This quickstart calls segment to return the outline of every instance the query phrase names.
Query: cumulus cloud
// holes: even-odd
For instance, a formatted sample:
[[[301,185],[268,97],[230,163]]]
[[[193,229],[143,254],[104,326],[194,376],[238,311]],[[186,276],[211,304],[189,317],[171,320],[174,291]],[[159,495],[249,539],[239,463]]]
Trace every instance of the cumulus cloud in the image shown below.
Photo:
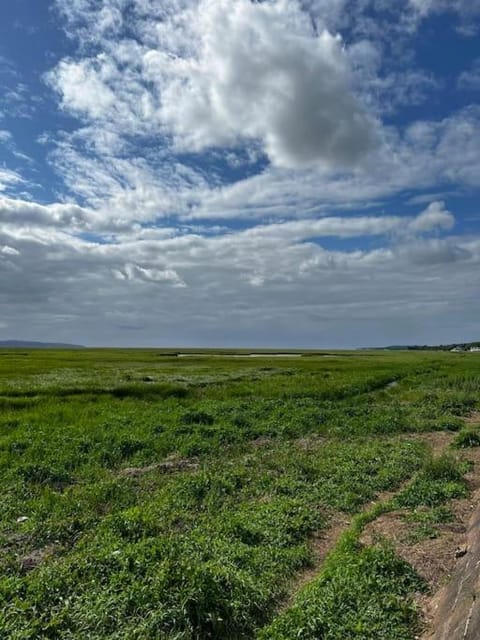
[[[280,0],[270,3],[253,3],[249,0],[203,0],[177,14],[164,16],[164,23],[158,23],[155,41],[142,42],[125,41],[94,56],[77,60],[63,60],[47,77],[50,84],[58,91],[64,108],[82,117],[122,127],[125,134],[173,135],[177,147],[188,152],[223,146],[235,146],[240,142],[259,141],[272,163],[279,166],[294,167],[313,165],[351,166],[360,162],[375,141],[375,122],[353,93],[348,58],[339,35],[334,36],[324,29],[317,34],[310,17],[295,0]],[[182,51],[179,44],[188,36],[190,45]]]
[[[434,201],[424,211],[411,222],[409,226],[412,231],[417,232],[427,232],[435,230],[448,230],[452,229],[455,223],[455,217],[446,209],[444,201]]]
[[[111,30],[96,32],[94,26],[100,23],[98,4],[87,0],[64,7],[72,25],[90,25],[102,51],[79,59],[64,60],[51,73],[48,80],[60,94],[64,108],[84,119],[84,127],[60,141],[51,158],[72,192],[100,211],[105,223],[126,224],[177,215],[183,218],[261,218],[268,216],[319,214],[334,206],[356,206],[406,189],[431,188],[442,181],[477,186],[480,174],[479,112],[472,107],[439,121],[416,122],[401,133],[379,127],[352,92],[352,85],[364,80],[365,98],[375,112],[421,101],[428,90],[436,87],[436,80],[420,71],[377,75],[382,53],[365,41],[346,47],[326,30],[316,30],[309,15],[294,1],[263,3],[231,0],[156,4],[128,3],[130,25],[138,40],[122,38],[120,22],[113,38]],[[260,150],[268,154],[272,164],[254,175],[225,184],[221,172],[204,170],[201,161],[192,167],[191,150],[219,149],[219,159],[229,162],[235,144],[239,150],[253,150],[245,164],[258,162]],[[126,11],[126,3],[107,0],[113,11]],[[362,70],[351,68],[362,58]],[[170,147],[172,132],[178,148]],[[383,141],[372,149],[372,140]]]
[[[277,215],[297,216],[309,211],[312,215],[331,211],[332,207],[349,209],[360,205],[364,206],[407,189],[430,189],[438,184],[476,188],[480,187],[480,109],[472,108],[461,111],[441,121],[419,121],[408,126],[402,134],[393,133],[385,140],[385,144],[364,168],[353,173],[340,172],[324,174],[312,171],[300,173],[272,169],[232,185],[213,190],[204,196],[204,200],[190,215],[197,217],[229,217],[242,216],[248,218]]]
[[[200,150],[211,146],[234,145],[240,139],[259,139],[272,162],[278,166],[293,167],[310,165],[349,166],[359,162],[372,145],[374,123],[351,92],[348,63],[340,38],[324,30],[317,36],[309,19],[296,2],[281,0],[275,3],[253,3],[248,0],[202,0],[194,23],[197,41],[195,55],[185,59],[167,59],[160,53],[151,52],[145,56],[146,72],[152,80],[166,73],[168,80],[162,92],[162,116],[172,127],[177,142],[182,148]]]
[[[364,105],[379,115],[422,100],[439,85],[436,79],[419,69],[381,73],[384,47],[365,38],[344,44],[334,33],[339,19],[361,10],[352,3],[279,1],[254,4],[248,0],[170,0],[160,3],[142,1],[106,0],[100,5],[92,0],[56,1],[68,23],[69,34],[81,40],[83,55],[61,61],[47,77],[60,96],[63,108],[83,119],[83,126],[72,135],[63,137],[50,157],[73,194],[80,197],[109,221],[120,225],[177,215],[183,218],[246,218],[323,213],[328,207],[370,202],[405,189],[430,188],[440,181],[458,181],[471,185],[479,181],[478,112],[463,112],[439,122],[421,122],[399,133],[381,127]],[[232,165],[232,144],[244,157],[245,165],[258,163],[266,153],[272,164],[229,183],[221,171],[204,168],[204,156],[197,161],[191,151],[208,151],[220,161]],[[124,29],[128,18],[128,37]]]
[[[397,254],[404,260],[413,265],[425,266],[446,265],[463,261],[469,261],[473,256],[467,248],[460,246],[450,239],[428,239],[401,246],[396,249]]]
[[[95,119],[111,116],[115,112],[116,98],[114,92],[109,88],[103,76],[107,76],[108,72],[102,63],[102,56],[92,61],[84,60],[78,62],[62,60],[54,73],[46,77],[62,93],[62,105],[73,112]]]

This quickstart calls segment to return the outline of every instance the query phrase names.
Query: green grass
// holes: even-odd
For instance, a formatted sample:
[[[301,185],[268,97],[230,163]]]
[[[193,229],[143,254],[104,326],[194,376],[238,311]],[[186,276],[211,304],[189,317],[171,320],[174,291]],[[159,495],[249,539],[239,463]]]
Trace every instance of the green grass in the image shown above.
[[[396,502],[399,507],[415,508],[420,506],[437,507],[450,499],[465,497],[469,491],[463,476],[468,470],[468,465],[460,464],[450,455],[444,454],[437,458],[428,459],[409,485],[396,496]]]
[[[443,455],[437,458],[428,456],[407,486],[398,495],[383,502],[379,502],[370,509],[358,515],[327,558],[315,579],[300,592],[292,606],[259,633],[259,640],[289,640],[294,637],[303,640],[336,640],[351,638],[357,640],[388,640],[393,639],[412,640],[416,637],[420,627],[414,599],[415,593],[427,590],[427,584],[405,561],[396,556],[392,547],[385,541],[367,548],[359,540],[366,525],[385,513],[401,507],[411,508],[410,520],[421,523],[413,531],[412,543],[437,534],[429,524],[448,521],[450,513],[442,504],[452,498],[466,495],[466,486],[462,474],[464,470],[462,463],[449,456]],[[417,507],[433,503],[437,506],[420,516]]]
[[[409,529],[405,540],[410,544],[414,544],[423,540],[437,538],[439,534],[438,525],[448,523],[454,521],[454,515],[450,509],[442,505],[432,508],[424,507],[416,508],[404,516],[409,525]]]
[[[347,540],[327,560],[319,578],[304,589],[294,605],[286,614],[280,616],[258,636],[262,640],[290,640],[294,638],[305,640],[339,640],[354,638],[360,640],[390,640],[394,639],[410,640],[415,637],[415,631],[418,625],[415,607],[411,597],[414,592],[425,589],[425,584],[407,563],[395,556],[393,550],[387,547],[362,548],[355,540]]]
[[[478,427],[471,426],[463,428],[457,435],[454,441],[454,446],[458,448],[464,448],[475,447],[480,446],[480,431]]]
[[[0,637],[9,640],[52,638],[199,640],[205,638],[365,638],[413,639],[417,621],[410,594],[420,585],[418,577],[387,548],[362,548],[358,532],[375,510],[356,517],[353,528],[313,582],[286,613],[278,613],[301,573],[312,564],[311,535],[328,527],[336,511],[357,515],[383,491],[398,491],[395,501],[377,509],[399,506],[413,510],[442,508],[451,498],[465,495],[464,470],[453,458],[431,459],[428,448],[409,435],[435,430],[460,430],[463,416],[478,406],[480,358],[441,353],[347,353],[327,358],[312,353],[298,358],[271,357],[241,358],[222,353],[183,357],[156,350],[13,351],[0,351],[0,551]],[[47,547],[55,551],[29,571],[22,559]],[[127,476],[122,469],[154,465],[149,472]],[[179,459],[193,464],[175,471]]]

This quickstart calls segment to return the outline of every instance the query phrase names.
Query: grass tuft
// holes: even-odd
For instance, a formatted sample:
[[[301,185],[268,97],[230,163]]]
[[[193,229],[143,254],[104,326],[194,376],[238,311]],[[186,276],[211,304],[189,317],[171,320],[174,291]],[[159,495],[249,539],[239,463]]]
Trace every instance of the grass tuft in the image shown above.
[[[456,437],[453,443],[455,447],[460,448],[464,448],[475,447],[480,446],[480,429],[473,427],[466,427],[459,432]]]

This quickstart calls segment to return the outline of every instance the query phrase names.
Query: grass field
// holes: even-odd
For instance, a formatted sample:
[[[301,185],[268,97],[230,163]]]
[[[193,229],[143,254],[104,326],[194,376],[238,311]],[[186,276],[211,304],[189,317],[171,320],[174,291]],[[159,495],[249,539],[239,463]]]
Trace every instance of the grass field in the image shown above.
[[[413,640],[419,626],[413,595],[426,588],[420,576],[386,544],[364,547],[359,539],[366,522],[399,505],[415,514],[419,506],[433,523],[451,499],[466,494],[465,468],[452,454],[435,459],[426,441],[414,434],[460,430],[459,447],[480,442],[476,429],[463,429],[462,418],[480,406],[480,354],[396,352],[248,356],[244,353],[175,354],[159,350],[1,351],[0,356],[0,469],[2,488],[0,503],[0,638],[7,640],[68,639],[238,639]],[[339,513],[348,515],[350,524],[317,571],[311,541],[329,530]],[[313,578],[302,584],[306,570]]]

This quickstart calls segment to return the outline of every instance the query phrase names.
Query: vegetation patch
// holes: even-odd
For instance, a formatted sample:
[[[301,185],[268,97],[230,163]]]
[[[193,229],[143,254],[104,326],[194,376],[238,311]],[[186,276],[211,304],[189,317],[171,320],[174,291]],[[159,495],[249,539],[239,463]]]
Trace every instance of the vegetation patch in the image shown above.
[[[465,468],[454,456],[431,458],[425,432],[456,430],[478,404],[480,360],[447,353],[352,353],[344,357],[309,356],[295,359],[265,354],[254,358],[229,357],[226,353],[159,357],[159,350],[43,351],[0,359],[0,544],[2,548],[0,588],[0,637],[10,640],[52,638],[211,640],[267,638],[304,638],[413,640],[418,621],[411,595],[424,584],[414,571],[386,545],[361,545],[360,533],[370,520],[395,508],[417,516],[411,524],[423,536],[446,524],[443,509],[450,498],[466,495]],[[352,528],[339,542],[314,580],[291,597],[305,571],[312,571],[316,544],[335,524],[353,520]]]
[[[454,446],[458,448],[463,448],[476,447],[480,446],[480,429],[472,426],[463,429],[459,432],[454,441]]]

